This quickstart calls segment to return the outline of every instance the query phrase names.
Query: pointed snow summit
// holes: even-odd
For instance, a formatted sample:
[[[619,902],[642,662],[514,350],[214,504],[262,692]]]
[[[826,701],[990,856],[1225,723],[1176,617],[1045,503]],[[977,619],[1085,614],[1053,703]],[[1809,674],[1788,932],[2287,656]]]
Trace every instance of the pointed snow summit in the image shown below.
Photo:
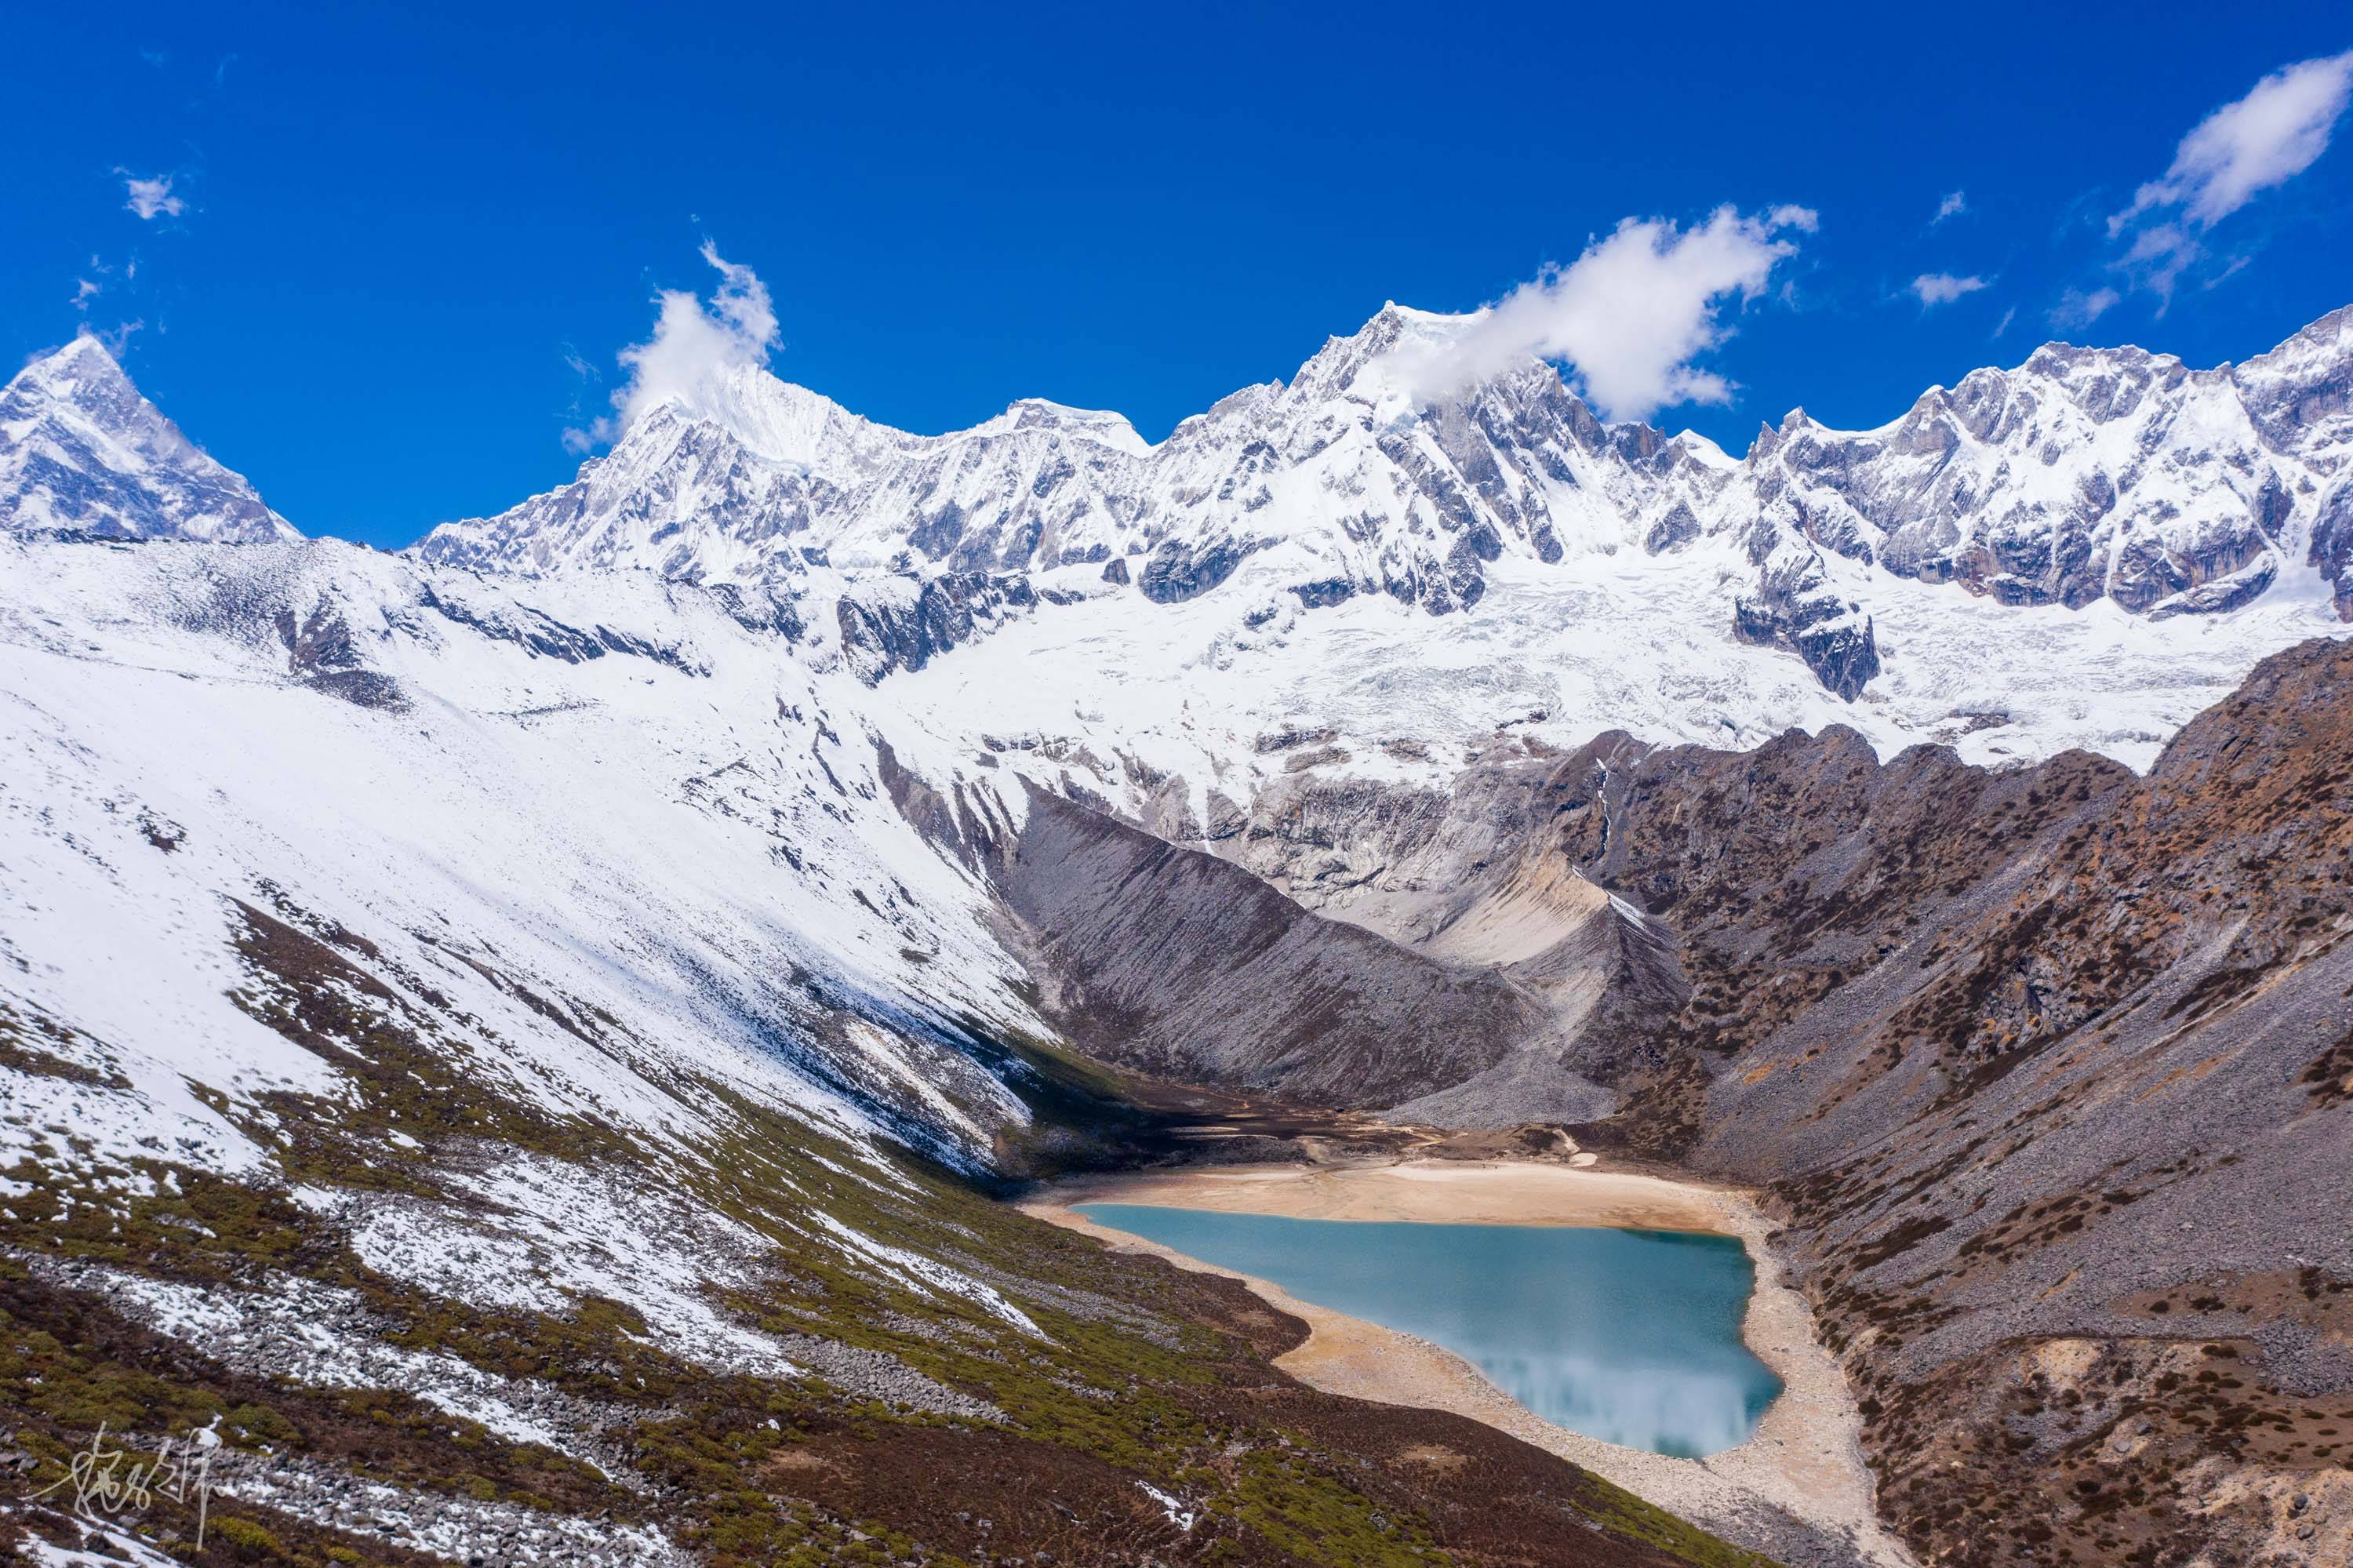
[[[298,539],[299,532],[268,507],[246,479],[210,458],[139,392],[100,341],[86,333],[55,352],[28,363],[0,392],[0,528],[17,534],[78,532],[111,537],[244,543]]]

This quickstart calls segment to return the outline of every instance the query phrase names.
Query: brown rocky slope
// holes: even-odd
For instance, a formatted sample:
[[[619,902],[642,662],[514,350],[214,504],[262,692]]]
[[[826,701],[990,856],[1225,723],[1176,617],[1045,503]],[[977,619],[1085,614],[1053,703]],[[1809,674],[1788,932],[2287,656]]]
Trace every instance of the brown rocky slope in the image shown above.
[[[1292,895],[1460,971],[1482,968],[1463,922],[1510,913],[1522,938],[1482,966],[1544,1020],[1511,1050],[1419,1064],[1455,1082],[1411,1086],[1432,1120],[1570,1119],[1586,1143],[1768,1189],[1788,1252],[1862,1397],[1883,1514],[1931,1563],[2317,1563],[2353,1560],[2353,645],[2323,641],[2267,660],[2235,695],[2186,726],[2147,778],[2083,753],[1998,773],[1924,747],[1882,763],[1853,732],[1791,733],[1749,754],[1652,747],[1610,734],[1564,758],[1502,742],[1448,800],[1311,777],[1257,804],[1210,846]],[[1578,1121],[1522,1097],[1535,1080],[1609,1085],[1617,1113]],[[1168,1001],[1154,1028],[1170,1035],[1222,1005],[1213,985]],[[1355,1105],[1395,1107],[1399,1084],[1360,1075]],[[1124,881],[1136,928],[1155,927],[1149,886]],[[1397,992],[1388,1023],[1415,1030],[1415,994]],[[1618,896],[1584,903],[1559,891],[1572,876]],[[1328,1090],[1352,1080],[1299,1065],[1294,1076]],[[1060,959],[1086,959],[1084,932],[1065,930]]]
[[[2146,780],[2089,756],[1992,775],[1924,747],[1881,765],[1852,735],[1788,736],[1747,757],[1610,745],[1562,768],[1585,783],[1556,820],[1555,845],[1676,928],[1694,998],[1661,1034],[1658,1078],[1686,1092],[1634,1098],[1608,1130],[1709,1171],[1772,1183],[1809,1287],[1863,1393],[1885,1512],[1935,1561],[2339,1561],[2353,1526],[2353,1118],[2346,1109],[2353,1046],[2353,715],[2344,703],[2353,649],[2332,641],[2278,655],[2174,740]]]

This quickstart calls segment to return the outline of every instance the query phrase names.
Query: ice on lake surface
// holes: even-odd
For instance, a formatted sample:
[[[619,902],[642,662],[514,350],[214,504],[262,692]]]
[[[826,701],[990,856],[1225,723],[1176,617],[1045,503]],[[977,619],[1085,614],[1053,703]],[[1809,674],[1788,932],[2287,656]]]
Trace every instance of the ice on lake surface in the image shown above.
[[[1743,1343],[1739,1328],[1754,1283],[1753,1265],[1736,1239],[1684,1234],[1574,1227],[1327,1221],[1118,1203],[1086,1203],[1079,1209],[1101,1224],[1281,1286],[1299,1298],[1431,1340],[1463,1357],[1528,1410],[1558,1425],[1613,1444],[1681,1457],[1703,1457],[1745,1442],[1782,1385]]]

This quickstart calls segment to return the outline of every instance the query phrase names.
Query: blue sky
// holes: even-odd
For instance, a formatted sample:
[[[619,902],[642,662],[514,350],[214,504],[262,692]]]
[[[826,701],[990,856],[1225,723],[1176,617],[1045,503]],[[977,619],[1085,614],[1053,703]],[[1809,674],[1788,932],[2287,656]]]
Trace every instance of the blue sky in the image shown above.
[[[2205,6],[1728,7],[1186,7],[604,6],[20,7],[0,69],[11,144],[0,203],[0,352],[10,364],[75,334],[135,323],[123,358],[144,391],[302,529],[402,546],[441,519],[495,511],[571,475],[562,432],[609,410],[619,350],[650,332],[656,289],[712,289],[704,240],[765,284],[781,331],[774,368],[874,418],[926,432],[977,422],[1022,395],[1123,410],[1152,439],[1239,386],[1286,376],[1330,334],[1352,331],[1385,300],[1459,311],[1505,297],[1553,264],[1598,287],[1619,273],[1574,266],[1625,218],[1667,220],[1617,247],[1634,287],[1672,286],[1676,248],[1725,206],[1753,270],[1709,297],[1699,327],[1730,334],[1651,376],[1609,365],[1619,300],[1524,294],[1533,344],[1591,359],[1623,405],[1699,392],[1654,416],[1744,449],[1757,425],[1799,404],[1831,424],[1875,424],[1978,364],[2014,364],[2044,338],[2140,343],[2203,365],[2247,356],[2353,297],[2353,144],[2324,72],[2191,136],[2281,69],[2353,50],[2353,16],[2342,4]]]

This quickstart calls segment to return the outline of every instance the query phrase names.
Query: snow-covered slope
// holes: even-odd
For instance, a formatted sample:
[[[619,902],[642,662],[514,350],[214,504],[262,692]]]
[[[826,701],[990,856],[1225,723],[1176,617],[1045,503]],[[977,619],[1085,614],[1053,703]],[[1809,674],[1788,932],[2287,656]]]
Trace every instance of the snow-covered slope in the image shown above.
[[[102,1418],[108,1442],[143,1455],[218,1417],[210,1529],[231,1542],[301,1538],[352,1555],[598,1568],[854,1559],[882,1532],[1033,1559],[1164,1563],[1285,1485],[1297,1518],[1358,1465],[1353,1447],[1310,1478],[1226,1482],[1206,1465],[1237,1441],[1276,1451],[1311,1395],[1258,1414],[1265,1356],[1229,1328],[1235,1304],[1016,1214],[963,1182],[1089,1148],[1086,1086],[1044,1078],[1055,1037],[983,868],[919,832],[927,779],[948,783],[959,822],[1018,831],[1027,753],[987,768],[964,731],[926,732],[824,641],[750,612],[748,596],[629,573],[488,578],[328,541],[221,545],[0,535],[0,1258],[11,1438],[56,1471]],[[808,1456],[839,1440],[850,1462],[926,1481],[878,1500],[807,1487]],[[1062,1498],[1074,1462],[1100,1469],[1106,1520],[1074,1537]],[[153,1510],[119,1520],[121,1542],[195,1533],[160,1490]],[[19,1497],[0,1516],[69,1545],[76,1527]],[[1177,1397],[1223,1397],[1214,1425],[1168,1420]],[[1202,1522],[1171,1524],[1150,1496],[1166,1494]]]
[[[0,696],[8,896],[0,906],[0,991],[109,1046],[124,1089],[93,1097],[79,1121],[100,1149],[132,1150],[149,1133],[195,1139],[230,1165],[257,1157],[228,1120],[187,1097],[191,1076],[242,1101],[280,1080],[316,1080],[318,1065],[254,1022],[231,959],[249,906],[309,929],[356,933],[386,969],[414,979],[469,1076],[652,1135],[691,1137],[700,1114],[662,1087],[687,1063],[787,1111],[968,1163],[1027,1114],[991,1074],[957,1056],[966,1020],[1035,1026],[1008,986],[1018,970],[986,932],[980,885],[923,842],[890,806],[866,726],[839,705],[854,678],[812,676],[767,629],[737,625],[719,599],[645,577],[513,593],[333,542],[199,550],[13,540],[0,546]],[[531,1054],[542,1003],[567,1020],[559,1061]]]
[[[390,1347],[387,1308],[516,1325],[562,1344],[582,1312],[619,1310],[626,1330],[598,1330],[591,1375],[615,1354],[657,1358],[646,1377],[798,1379],[812,1370],[865,1396],[970,1415],[994,1410],[881,1354],[765,1321],[778,1277],[822,1268],[841,1313],[937,1314],[1028,1343],[1040,1333],[1028,1308],[944,1255],[966,1242],[906,1169],[1005,1170],[1029,1135],[1034,1075],[1003,1042],[1051,1033],[1032,1013],[980,877],[921,838],[892,800],[889,754],[855,709],[869,690],[847,669],[814,673],[734,596],[635,577],[493,583],[332,541],[216,545],[0,535],[0,1252],[240,1373],[330,1389],[393,1387],[505,1443],[539,1443],[619,1474],[607,1430],[630,1413],[552,1391],[547,1355]],[[239,1476],[233,1495],[339,1529],[348,1478],[330,1465],[303,1482]],[[580,1517],[581,1546],[500,1561],[679,1564],[695,1557]],[[222,1216],[256,1205],[310,1239],[301,1277]],[[546,1515],[490,1510],[453,1536],[459,1561]],[[382,1485],[370,1506],[384,1519],[448,1520],[429,1499]],[[187,1287],[154,1241],[185,1234],[210,1250]]]
[[[14,532],[78,531],[123,537],[248,542],[300,537],[291,525],[267,507],[245,479],[206,455],[138,392],[97,338],[85,334],[55,353],[27,364],[0,392],[0,527]]]

